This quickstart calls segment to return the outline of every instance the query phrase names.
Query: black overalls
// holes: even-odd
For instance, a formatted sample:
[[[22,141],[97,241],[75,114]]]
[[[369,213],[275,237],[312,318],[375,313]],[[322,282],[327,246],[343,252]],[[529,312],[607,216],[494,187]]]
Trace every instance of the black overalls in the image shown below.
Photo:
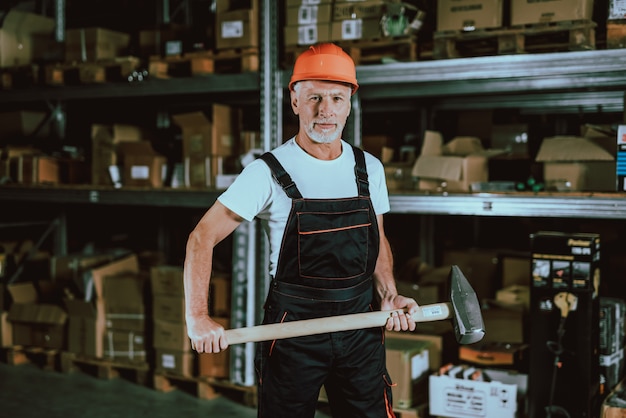
[[[305,199],[284,169],[270,152],[260,156],[270,168],[274,177],[292,200],[292,206],[287,222],[275,276],[272,281],[266,302],[264,324],[370,311],[376,308],[372,278],[379,250],[379,237],[377,221],[370,199],[364,153],[354,146],[356,179],[359,193],[358,197],[335,199]],[[325,386],[333,416],[342,418],[361,417],[383,418],[394,417],[392,409],[391,381],[387,374],[385,362],[384,329],[379,327],[361,330],[347,331],[263,342],[258,345],[256,364],[259,381],[259,399],[258,416],[265,418],[306,418],[314,416],[320,386]]]

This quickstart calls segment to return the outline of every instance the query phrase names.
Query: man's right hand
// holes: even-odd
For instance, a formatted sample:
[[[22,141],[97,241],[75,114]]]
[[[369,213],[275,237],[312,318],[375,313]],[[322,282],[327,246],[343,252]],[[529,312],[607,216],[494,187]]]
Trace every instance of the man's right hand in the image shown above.
[[[228,348],[228,343],[223,326],[213,320],[208,316],[202,316],[204,317],[191,318],[187,318],[187,325],[188,335],[190,339],[192,348],[199,353],[217,353]]]

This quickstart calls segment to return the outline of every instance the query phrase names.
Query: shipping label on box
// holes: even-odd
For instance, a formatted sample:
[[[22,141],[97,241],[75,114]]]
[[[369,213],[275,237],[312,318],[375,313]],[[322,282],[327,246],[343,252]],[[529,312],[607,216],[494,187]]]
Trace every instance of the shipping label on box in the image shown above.
[[[517,410],[517,384],[507,384],[496,381],[489,382],[455,378],[447,375],[431,375],[429,379],[430,409],[430,414],[435,416],[454,417],[483,417],[514,418]]]
[[[617,135],[617,154],[616,163],[617,185],[617,191],[626,191],[626,125],[619,125]]]

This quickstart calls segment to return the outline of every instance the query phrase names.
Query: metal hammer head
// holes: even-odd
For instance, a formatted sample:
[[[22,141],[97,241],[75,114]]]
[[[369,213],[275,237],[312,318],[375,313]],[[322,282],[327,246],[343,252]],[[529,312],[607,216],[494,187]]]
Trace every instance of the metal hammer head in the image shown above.
[[[470,344],[475,343],[481,340],[485,333],[485,329],[480,306],[477,296],[470,284],[458,266],[453,265],[449,275],[451,290],[451,305],[454,312],[452,315],[457,342],[461,344]]]

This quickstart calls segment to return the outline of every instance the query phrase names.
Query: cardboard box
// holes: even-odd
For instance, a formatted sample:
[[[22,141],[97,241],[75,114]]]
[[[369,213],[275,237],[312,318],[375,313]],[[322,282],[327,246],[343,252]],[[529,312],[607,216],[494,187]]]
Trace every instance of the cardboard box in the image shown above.
[[[13,302],[9,310],[7,319],[11,322],[13,330],[13,344],[18,345],[55,349],[65,349],[66,343],[66,329],[67,313],[59,306],[47,303],[39,303],[39,298],[33,282],[25,282],[8,286]]]
[[[162,320],[180,324],[185,324],[185,301],[183,296],[176,296],[154,295],[152,299],[152,312],[154,320]]]
[[[556,136],[543,139],[535,161],[543,163],[544,180],[547,189],[555,190],[606,191],[614,191],[616,182],[616,165],[615,158],[611,149],[615,150],[614,139],[604,138],[588,138],[573,136]]]
[[[178,296],[184,296],[183,266],[163,265],[152,267],[150,271],[151,291],[153,295]]]
[[[331,26],[331,37],[333,41],[358,40],[364,40],[383,37],[382,30],[379,17],[374,19],[350,19],[338,21],[334,21]]]
[[[461,362],[468,363],[475,366],[484,366],[492,368],[510,369],[514,369],[518,371],[527,371],[528,365],[528,345],[518,343],[514,344],[508,343],[480,342],[480,343],[468,345],[461,345],[459,348],[459,359]]]
[[[601,413],[600,418],[626,418],[626,408],[624,404],[624,387],[625,383],[623,379],[611,392],[602,402]]]
[[[221,157],[186,157],[184,161],[184,183],[185,187],[194,188],[207,188],[215,186],[215,179],[219,171]]]
[[[68,315],[68,351],[72,353],[90,358],[102,358],[104,353],[104,338],[106,326],[104,304],[102,300],[91,302],[75,299],[65,299],[65,305]]]
[[[229,378],[230,374],[230,350],[224,350],[217,353],[198,353],[198,375],[217,378]],[[212,319],[219,323],[226,329],[230,327],[230,322],[229,318],[212,317]]]
[[[591,20],[593,15],[593,0],[563,0],[541,1],[517,0],[511,0],[511,25],[513,26],[540,23],[580,20]]]
[[[626,125],[619,125],[617,133],[617,150],[616,165],[617,187],[617,191],[626,191]]]
[[[42,58],[43,54],[36,46],[35,37],[52,37],[56,23],[54,19],[41,15],[18,10],[12,8],[8,10],[1,22],[0,35],[0,68],[22,66],[27,65]]]
[[[62,256],[52,256],[50,265],[51,271],[50,276],[53,281],[68,282],[78,282],[82,281],[82,275],[90,269],[103,265],[113,260],[114,255],[105,253],[99,254],[85,254],[78,253]]]
[[[9,163],[9,168],[10,176],[16,183],[32,185],[39,184],[45,184],[54,185],[60,183],[60,173],[58,160],[54,157],[42,155],[28,154],[10,158]]]
[[[153,343],[154,347],[171,350],[186,351],[191,351],[191,346],[187,333],[187,328],[184,322],[175,322],[167,320],[157,319],[153,319]]]
[[[65,44],[65,60],[68,62],[76,61],[81,62],[85,62],[116,58],[127,54],[130,40],[130,35],[125,33],[104,28],[98,27],[91,27],[87,28],[66,29]]]
[[[423,190],[439,190],[453,192],[469,192],[471,184],[475,182],[484,182],[488,180],[488,159],[494,156],[502,154],[503,150],[484,150],[479,139],[474,137],[456,137],[444,145],[440,132],[427,131],[424,137],[421,152],[412,169],[412,176],[418,178],[418,189]]]
[[[324,4],[318,4],[302,5],[295,7],[288,7],[286,10],[286,26],[315,25],[321,23],[326,23],[332,21],[333,5],[329,3]]]
[[[212,117],[210,121],[202,111],[173,115],[172,120],[182,129],[183,143],[183,157],[191,157],[202,158],[210,156],[227,156],[235,154],[237,126],[236,122],[240,113],[230,106],[216,104],[212,106]]]
[[[210,282],[209,301],[210,316],[229,317],[231,313],[231,277],[228,275],[213,275]]]
[[[512,285],[501,289],[496,292],[496,301],[511,305],[519,305],[524,308],[529,309],[530,307],[530,286],[526,285]]]
[[[503,26],[503,4],[502,0],[437,0],[437,16],[436,31],[469,31],[477,29],[494,28],[498,28]]]
[[[145,135],[141,128],[135,125],[123,124],[113,124],[109,125],[101,124],[93,124],[91,128],[92,150],[92,184],[97,185],[111,185],[113,184],[109,171],[109,167],[120,164],[120,159],[118,158],[117,149],[118,144],[128,142],[136,142],[144,139]]]
[[[427,384],[426,376],[428,376],[430,367],[429,358],[431,343],[424,341],[419,341],[403,339],[386,338],[385,342],[386,346],[386,362],[387,370],[395,386],[392,387],[393,399],[393,407],[406,409],[420,403],[426,402]]]
[[[472,286],[480,301],[494,298],[497,287],[499,268],[498,264],[499,258],[499,250],[495,249],[482,248],[472,247],[473,248],[451,249],[445,249],[442,255],[442,264],[445,266],[458,265]]]
[[[429,349],[429,370],[437,370],[444,364],[458,362],[458,345],[451,322],[447,321],[436,321],[434,322],[426,322],[416,324],[416,330],[412,332],[402,332],[386,331],[386,338],[399,339],[416,342],[426,342],[430,344]]]
[[[284,37],[286,46],[299,45],[310,45],[323,42],[329,42],[333,39],[331,35],[332,25],[330,22],[323,23],[292,26],[284,26]]]
[[[181,351],[158,347],[155,351],[155,371],[159,373],[166,373],[173,374],[185,377],[195,377],[195,363],[196,358],[194,352]]]
[[[518,305],[497,304],[492,302],[488,307],[482,309],[482,313],[485,329],[487,330],[483,339],[484,343],[501,343],[522,344],[528,341],[528,315],[527,311]]]
[[[146,361],[146,351],[145,338],[144,334],[133,331],[121,330],[107,329],[105,333],[105,343],[104,358],[117,361],[140,362],[142,363]]]
[[[117,148],[123,164],[123,171],[122,182],[124,186],[137,187],[162,188],[167,161],[165,157],[156,153],[152,147],[150,141],[138,141],[136,142],[123,142],[118,144]]]
[[[447,375],[432,374],[429,378],[429,396],[430,414],[434,416],[451,417],[474,417],[479,416],[505,418],[515,418],[517,409],[517,385],[504,383],[494,380],[489,382],[455,378]]]
[[[0,347],[11,347],[14,345],[13,340],[13,331],[11,322],[8,319],[8,311],[0,311]]]
[[[93,300],[97,298],[105,299],[104,284],[106,277],[124,273],[139,273],[139,264],[137,256],[134,254],[129,254],[109,263],[92,269],[85,285],[85,300]]]
[[[216,26],[217,30],[215,43],[217,49],[242,48],[251,47],[255,48],[259,46],[259,13],[258,8],[252,9],[237,10],[222,12],[218,12],[216,18]]]
[[[523,286],[530,286],[531,268],[530,253],[525,252],[517,254],[505,253],[500,254],[499,260],[501,280],[501,287],[505,288],[516,285]]]
[[[105,277],[103,285],[106,323],[106,327],[110,329],[136,331],[141,333],[145,333],[146,325],[145,287],[146,283],[145,277],[140,273],[133,273],[126,272],[107,276]]]
[[[335,21],[354,19],[376,19],[380,20],[384,15],[387,9],[387,1],[375,0],[371,0],[367,1],[335,1],[333,8],[332,19]]]

